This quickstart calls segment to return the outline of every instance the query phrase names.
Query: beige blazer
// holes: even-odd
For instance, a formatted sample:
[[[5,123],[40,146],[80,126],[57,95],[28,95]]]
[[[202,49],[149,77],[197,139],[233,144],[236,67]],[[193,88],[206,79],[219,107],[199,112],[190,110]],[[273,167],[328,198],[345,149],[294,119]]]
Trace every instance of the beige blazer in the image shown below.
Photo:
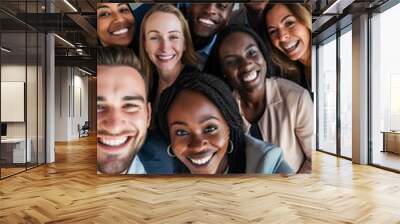
[[[266,78],[266,105],[265,112],[257,123],[264,141],[277,145],[283,150],[284,158],[294,172],[299,172],[301,167],[304,162],[301,172],[311,172],[311,154],[313,130],[313,103],[307,90],[293,82],[282,78]],[[250,132],[250,124],[244,119],[245,123],[246,133]],[[236,91],[235,95],[240,104],[239,94]]]

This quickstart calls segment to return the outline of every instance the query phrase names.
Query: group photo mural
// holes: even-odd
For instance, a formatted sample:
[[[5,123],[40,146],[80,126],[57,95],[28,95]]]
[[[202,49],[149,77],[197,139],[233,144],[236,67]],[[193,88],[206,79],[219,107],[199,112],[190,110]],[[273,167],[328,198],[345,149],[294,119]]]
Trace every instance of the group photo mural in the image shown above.
[[[248,3],[156,3],[152,4],[136,3],[97,3],[97,29],[98,39],[97,62],[97,174],[277,174],[290,175],[311,173],[311,155],[314,131],[313,93],[311,86],[311,7],[305,3],[275,4],[265,1]]]

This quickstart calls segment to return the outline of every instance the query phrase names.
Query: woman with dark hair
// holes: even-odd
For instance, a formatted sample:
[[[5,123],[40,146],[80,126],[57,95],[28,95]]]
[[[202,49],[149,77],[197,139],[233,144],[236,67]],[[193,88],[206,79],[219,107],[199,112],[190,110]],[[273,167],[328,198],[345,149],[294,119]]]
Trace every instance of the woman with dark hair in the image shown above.
[[[167,149],[169,155],[177,159],[177,172],[189,172],[193,174],[252,173],[293,173],[283,158],[281,149],[271,144],[256,139],[243,133],[243,122],[237,105],[228,86],[221,80],[213,76],[196,72],[181,75],[172,86],[165,90],[160,99],[158,115],[159,127],[163,134],[171,143]]]
[[[234,93],[244,119],[248,130],[252,136],[277,145],[282,148],[286,160],[294,172],[310,172],[311,168],[311,149],[313,130],[313,107],[312,102],[307,90],[293,82],[282,78],[273,78],[274,72],[274,67],[270,55],[259,36],[252,30],[245,27],[232,25],[223,30],[219,35],[212,57],[214,64],[207,66],[213,74],[225,80],[230,86]]]
[[[295,3],[297,4],[268,4],[264,11],[263,19],[265,23],[266,37],[267,44],[271,49],[274,61],[279,65],[284,76],[294,81],[311,92],[311,42],[312,38],[311,23],[311,5]],[[292,75],[297,73],[297,75]]]
[[[109,46],[113,46],[132,47],[133,43],[133,38],[135,30],[135,19],[131,10],[127,3],[97,3],[97,32],[100,44],[105,47]]]

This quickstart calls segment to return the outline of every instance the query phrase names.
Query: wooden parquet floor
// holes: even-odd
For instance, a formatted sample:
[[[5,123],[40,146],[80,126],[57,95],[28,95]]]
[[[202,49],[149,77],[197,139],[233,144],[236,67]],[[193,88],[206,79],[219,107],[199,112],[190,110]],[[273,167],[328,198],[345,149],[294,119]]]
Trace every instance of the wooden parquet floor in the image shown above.
[[[11,168],[13,167],[9,168],[10,167],[4,168],[5,167],[1,168],[1,175],[2,177],[6,177],[20,172],[25,171],[25,167],[21,168]]]
[[[42,166],[0,181],[0,223],[371,223],[375,224],[400,223],[400,175],[368,166],[352,165],[351,162],[318,152],[313,153],[313,175],[298,175],[289,177],[273,176],[199,177],[123,176],[96,176],[96,160],[95,137],[90,137],[67,144],[56,144],[56,163]]]

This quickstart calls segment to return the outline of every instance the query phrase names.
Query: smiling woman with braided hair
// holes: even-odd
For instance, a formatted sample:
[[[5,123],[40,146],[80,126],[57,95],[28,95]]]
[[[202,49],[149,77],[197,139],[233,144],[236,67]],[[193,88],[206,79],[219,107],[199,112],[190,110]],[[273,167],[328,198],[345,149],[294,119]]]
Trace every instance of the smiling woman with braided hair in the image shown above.
[[[292,171],[283,158],[282,150],[276,146],[256,139],[243,133],[243,122],[237,105],[228,86],[221,80],[213,76],[197,72],[191,72],[180,76],[172,86],[165,90],[161,96],[159,104],[158,119],[159,128],[171,144],[167,148],[169,155],[176,158],[178,173],[207,174],[240,173],[263,173],[267,174],[280,173],[290,174]]]

